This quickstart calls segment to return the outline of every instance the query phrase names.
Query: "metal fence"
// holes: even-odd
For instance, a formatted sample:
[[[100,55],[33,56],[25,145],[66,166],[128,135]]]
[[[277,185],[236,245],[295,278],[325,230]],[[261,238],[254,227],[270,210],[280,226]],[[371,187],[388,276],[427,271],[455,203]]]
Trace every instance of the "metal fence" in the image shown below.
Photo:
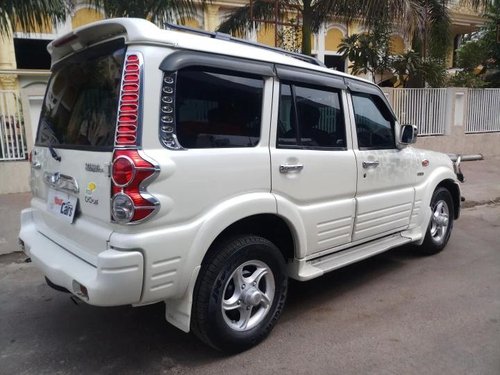
[[[485,132],[500,131],[500,89],[468,89],[468,99],[466,103],[465,132],[468,133],[476,133]]]
[[[13,160],[23,160],[27,159],[27,147],[23,116],[20,99],[18,94],[16,91],[6,90],[0,90],[0,161]]]
[[[401,124],[412,124],[417,126],[419,131],[419,135],[442,135],[445,133],[446,123],[447,88],[436,88],[432,89],[428,88],[410,88],[408,89],[384,89],[389,100]]]

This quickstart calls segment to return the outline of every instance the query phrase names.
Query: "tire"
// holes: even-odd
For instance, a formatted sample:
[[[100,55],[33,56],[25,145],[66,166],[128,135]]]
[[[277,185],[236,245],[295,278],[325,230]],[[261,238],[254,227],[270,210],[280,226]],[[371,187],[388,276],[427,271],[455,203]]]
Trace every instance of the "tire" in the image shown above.
[[[440,187],[433,194],[431,201],[432,216],[429,224],[423,244],[419,248],[420,252],[425,255],[431,255],[436,254],[443,250],[449,239],[453,228],[454,216],[454,208],[451,194],[446,188]]]
[[[266,239],[258,236],[248,235],[230,239],[220,244],[202,266],[194,291],[191,326],[196,336],[213,348],[227,352],[240,352],[254,346],[267,337],[281,314],[286,300],[288,281],[284,257],[276,246]]]

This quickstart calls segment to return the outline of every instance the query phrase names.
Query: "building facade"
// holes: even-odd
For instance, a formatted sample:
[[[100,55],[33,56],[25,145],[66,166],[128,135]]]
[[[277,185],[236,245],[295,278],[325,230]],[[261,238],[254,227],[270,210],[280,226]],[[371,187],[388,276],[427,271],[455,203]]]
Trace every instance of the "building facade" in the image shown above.
[[[65,23],[54,26],[48,23],[33,30],[24,30],[14,27],[10,35],[0,35],[0,193],[29,191],[29,165],[27,161],[29,153],[33,146],[38,118],[49,74],[50,58],[45,48],[50,41],[74,28],[105,18],[104,13],[83,1],[77,1],[72,13]],[[354,22],[347,24],[332,20],[323,25],[317,34],[312,35],[312,53],[329,67],[343,71],[347,71],[347,66],[338,53],[338,48],[343,38],[354,33],[361,33],[365,31],[361,24]],[[193,18],[176,20],[181,24],[214,32],[230,11],[247,3],[243,0],[214,0],[203,9],[199,9]],[[451,38],[455,43],[448,48],[448,66],[453,67],[453,50],[460,44],[461,35],[475,31],[483,22],[482,18],[474,11],[459,6],[457,0],[451,2],[450,11],[452,21]],[[274,28],[256,24],[255,29],[240,37],[274,46],[275,42]],[[410,40],[401,32],[394,32],[391,36],[391,49],[393,53],[402,53],[410,47]]]

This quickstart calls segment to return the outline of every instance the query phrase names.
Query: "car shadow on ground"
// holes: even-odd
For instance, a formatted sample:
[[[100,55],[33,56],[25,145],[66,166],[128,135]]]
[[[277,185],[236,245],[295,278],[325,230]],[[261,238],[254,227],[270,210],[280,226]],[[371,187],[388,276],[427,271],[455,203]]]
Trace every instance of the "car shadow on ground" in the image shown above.
[[[306,282],[302,282],[291,280],[289,290],[286,308],[281,319],[283,320],[300,318],[297,314],[313,309],[323,304],[325,300],[333,300],[364,286],[369,285],[378,279],[394,273],[395,270],[405,266],[409,262],[422,257],[415,251],[415,247],[411,245],[405,245],[365,260],[328,273],[318,278]]]
[[[25,358],[20,357],[38,365],[30,370],[66,371],[68,365],[85,373],[93,371],[106,372],[126,371],[133,372],[144,368],[162,370],[179,370],[199,367],[209,363],[219,361],[227,357],[203,344],[192,334],[186,334],[165,322],[163,303],[136,308],[130,307],[99,308],[81,303],[75,304],[69,296],[53,290],[40,282],[37,295],[31,302],[41,305],[37,315],[26,322],[21,314],[17,323],[22,326],[20,337],[14,337],[11,341],[11,345],[15,345],[17,340],[21,342],[32,341],[32,346],[39,349]],[[291,322],[302,319],[306,312],[318,307],[326,300],[331,301],[360,287],[367,285],[412,261],[415,257],[411,247],[402,247],[359,263],[341,269],[314,280],[304,283],[291,281],[289,291],[287,305],[279,322]],[[35,336],[29,336],[26,332],[35,332]]]

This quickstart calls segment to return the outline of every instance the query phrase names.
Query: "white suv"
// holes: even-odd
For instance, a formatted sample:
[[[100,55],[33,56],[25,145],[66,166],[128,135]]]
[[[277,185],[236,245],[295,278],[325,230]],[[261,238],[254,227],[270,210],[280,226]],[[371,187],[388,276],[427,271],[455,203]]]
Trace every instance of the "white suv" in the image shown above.
[[[52,72],[41,114],[35,147],[32,153],[32,207],[22,212],[20,238],[23,248],[54,288],[67,290],[89,304],[102,306],[131,305],[137,306],[165,301],[167,321],[184,331],[192,331],[206,343],[221,350],[240,351],[258,343],[269,333],[282,311],[286,298],[288,278],[308,280],[403,244],[414,243],[422,254],[434,254],[445,247],[460,209],[460,192],[453,164],[447,155],[412,148],[416,135],[415,126],[400,126],[380,89],[369,82],[316,65],[314,59],[254,45],[219,34],[197,35],[185,30],[163,30],[142,19],[111,19],[81,27],[51,43]]]

